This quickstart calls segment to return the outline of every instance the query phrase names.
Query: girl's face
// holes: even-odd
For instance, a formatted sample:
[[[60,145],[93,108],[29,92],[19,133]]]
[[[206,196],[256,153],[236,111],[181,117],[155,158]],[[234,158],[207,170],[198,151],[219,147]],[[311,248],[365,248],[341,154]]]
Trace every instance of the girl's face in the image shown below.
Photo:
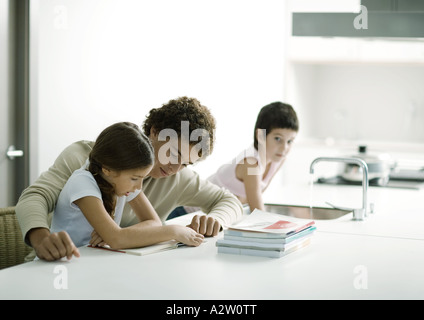
[[[118,196],[127,196],[131,193],[142,188],[142,183],[144,178],[148,175],[152,168],[152,166],[142,168],[119,171],[111,170],[102,167],[103,174],[105,179],[114,186],[115,190],[115,194]]]
[[[268,134],[265,139],[266,145],[266,156],[267,162],[279,162],[285,159],[290,151],[297,134],[297,132],[293,130],[289,129],[278,128],[276,129],[272,129]],[[261,141],[264,141],[258,136],[258,148],[261,148]]]

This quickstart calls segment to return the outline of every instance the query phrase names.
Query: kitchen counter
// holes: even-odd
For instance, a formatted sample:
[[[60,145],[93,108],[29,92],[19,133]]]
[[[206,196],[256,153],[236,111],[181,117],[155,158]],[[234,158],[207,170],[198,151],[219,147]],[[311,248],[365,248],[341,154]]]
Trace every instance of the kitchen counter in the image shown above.
[[[422,191],[370,188],[369,200],[376,202],[376,212],[363,222],[351,221],[351,214],[336,220],[317,220],[317,229],[311,245],[279,259],[225,254],[218,254],[215,244],[217,238],[208,238],[207,242],[196,248],[185,247],[141,257],[89,248],[81,248],[81,257],[70,261],[45,262],[35,261],[0,271],[0,299],[226,299],[424,299],[424,239],[422,230],[424,210],[423,195]],[[341,205],[354,205],[355,195],[362,192],[355,187],[314,186],[314,199],[336,195]],[[300,201],[309,190],[306,185],[283,189],[277,184],[266,192],[266,201],[284,203]],[[67,289],[55,289],[55,280],[62,269],[57,270],[58,265],[67,271]],[[176,218],[173,223],[184,224],[190,220],[190,216]]]
[[[223,254],[217,254],[214,238],[196,248],[181,248],[142,257],[122,254],[89,248],[81,248],[81,258],[67,261],[49,262],[37,261],[0,271],[0,299],[190,299],[240,299],[244,300],[281,299],[424,299],[423,259],[424,241],[326,233],[320,232],[314,236],[313,242],[310,246],[279,259]],[[66,268],[68,282],[67,289],[55,289],[55,280],[59,274],[57,267]]]
[[[352,213],[335,220],[316,220],[319,231],[357,235],[412,239],[417,240],[424,240],[424,199],[424,190],[400,189],[392,188],[368,187],[368,202],[374,204],[374,213],[368,213],[368,217],[363,221],[352,221]],[[329,207],[328,202],[341,207],[362,208],[362,186],[325,185],[314,183],[311,188],[310,182],[302,181],[296,184],[289,185],[277,184],[280,179],[265,192],[264,199],[267,203],[278,203],[298,205]]]

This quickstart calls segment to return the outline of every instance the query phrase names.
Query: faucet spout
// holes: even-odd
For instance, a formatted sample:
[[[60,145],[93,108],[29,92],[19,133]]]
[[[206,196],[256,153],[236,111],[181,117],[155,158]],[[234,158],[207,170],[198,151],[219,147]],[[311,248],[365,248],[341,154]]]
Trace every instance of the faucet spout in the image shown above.
[[[312,161],[310,168],[310,173],[313,174],[314,172],[314,167],[316,163],[325,161],[326,162],[340,162],[344,163],[355,164],[362,167],[363,177],[362,181],[363,197],[363,204],[361,209],[357,209],[353,210],[353,220],[363,220],[367,215],[367,194],[369,182],[368,177],[368,167],[365,161],[361,159],[357,158],[330,157],[319,157]]]

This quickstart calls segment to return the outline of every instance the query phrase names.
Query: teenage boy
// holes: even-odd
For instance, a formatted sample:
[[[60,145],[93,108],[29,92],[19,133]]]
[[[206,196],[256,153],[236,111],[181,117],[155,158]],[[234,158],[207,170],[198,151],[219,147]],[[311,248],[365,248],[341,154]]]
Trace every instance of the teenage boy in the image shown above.
[[[150,139],[155,151],[155,163],[149,175],[143,182],[143,191],[163,222],[173,209],[180,206],[199,206],[207,215],[195,215],[189,226],[205,236],[216,236],[223,226],[228,226],[242,217],[242,206],[239,200],[231,193],[205,180],[200,179],[199,175],[186,166],[204,159],[212,152],[215,126],[215,121],[209,110],[194,98],[183,97],[169,101],[160,108],[151,109],[143,125],[143,131]],[[59,155],[54,164],[23,192],[16,206],[16,214],[26,243],[34,248],[37,256],[45,260],[55,260],[65,257],[79,256],[79,252],[66,232],[50,233],[49,213],[53,211],[59,195],[64,185],[73,172],[81,167],[87,160],[94,142],[88,141],[80,141],[70,145]],[[121,222],[122,227],[137,224],[138,220],[128,205],[124,210]]]

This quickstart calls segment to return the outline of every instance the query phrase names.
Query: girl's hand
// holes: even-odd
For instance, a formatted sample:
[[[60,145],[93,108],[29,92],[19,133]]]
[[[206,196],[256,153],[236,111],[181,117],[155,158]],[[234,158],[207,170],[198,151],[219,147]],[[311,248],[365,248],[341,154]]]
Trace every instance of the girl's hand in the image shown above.
[[[204,236],[201,234],[188,227],[175,225],[174,228],[175,236],[175,240],[176,240],[190,246],[198,246],[203,242]]]
[[[100,236],[94,229],[93,232],[91,234],[91,238],[89,244],[92,246],[105,246],[106,244]]]

